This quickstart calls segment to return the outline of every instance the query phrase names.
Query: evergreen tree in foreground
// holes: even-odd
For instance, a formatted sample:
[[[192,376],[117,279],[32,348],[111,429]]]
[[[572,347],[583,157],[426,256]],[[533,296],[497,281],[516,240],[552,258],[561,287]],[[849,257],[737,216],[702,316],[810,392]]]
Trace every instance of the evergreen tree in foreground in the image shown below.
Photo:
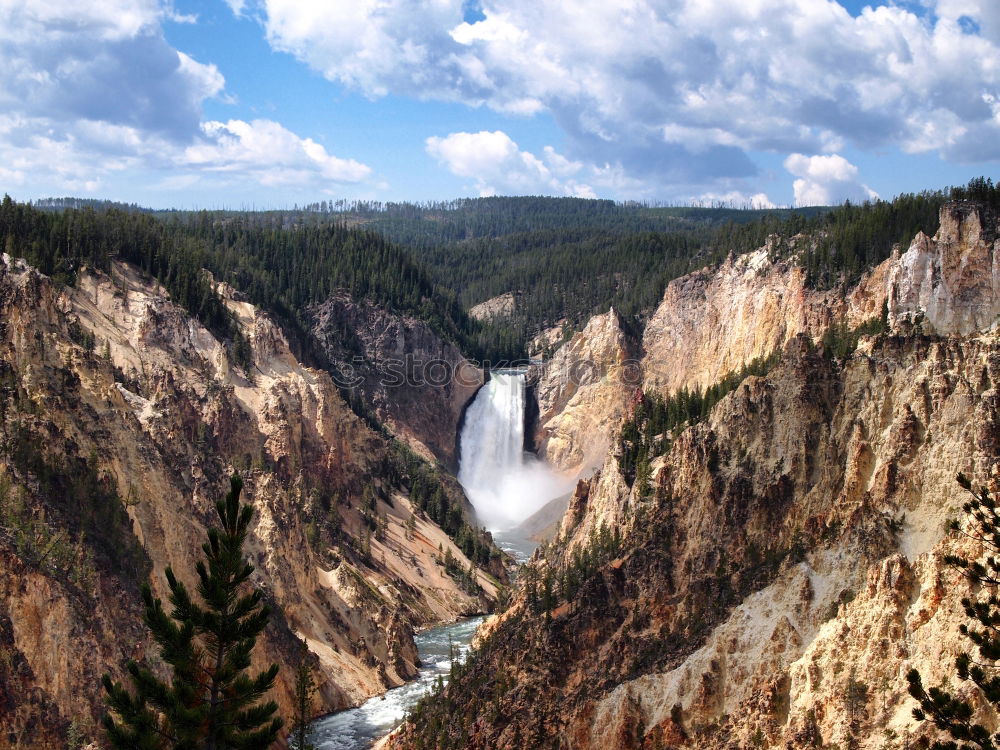
[[[204,606],[197,605],[169,567],[165,570],[173,609],[168,617],[159,599],[154,599],[148,585],[143,587],[145,621],[160,648],[162,659],[174,672],[170,683],[159,680],[154,673],[131,660],[127,665],[134,690],[130,692],[106,675],[102,679],[111,713],[103,720],[111,746],[119,750],[262,750],[276,741],[283,721],[274,715],[278,708],[275,701],[259,702],[272,687],[279,669],[276,664],[253,678],[246,674],[255,642],[266,626],[270,611],[262,602],[262,593],[245,585],[254,568],[244,560],[242,552],[253,510],[239,501],[243,481],[234,474],[229,495],[215,506],[223,527],[210,529],[203,549],[206,559],[197,564],[198,583],[197,592]]]
[[[970,530],[962,533],[982,544],[985,550],[985,562],[972,561],[959,556],[946,556],[945,561],[961,570],[972,583],[986,588],[983,596],[963,598],[962,603],[966,613],[975,622],[960,627],[960,632],[975,644],[978,651],[977,660],[964,651],[956,658],[956,669],[961,680],[971,680],[994,707],[1000,709],[1000,665],[995,664],[1000,657],[1000,599],[997,594],[1000,577],[1000,513],[988,489],[983,487],[976,491],[966,477],[959,473],[958,482],[972,496],[962,509],[973,519]],[[912,712],[917,721],[929,721],[957,741],[938,741],[931,746],[931,750],[996,750],[1000,745],[1000,733],[993,734],[983,726],[973,721],[974,710],[969,701],[954,696],[942,688],[924,688],[919,672],[913,668],[907,675],[910,693],[921,705]],[[961,531],[959,521],[952,521],[952,531]]]

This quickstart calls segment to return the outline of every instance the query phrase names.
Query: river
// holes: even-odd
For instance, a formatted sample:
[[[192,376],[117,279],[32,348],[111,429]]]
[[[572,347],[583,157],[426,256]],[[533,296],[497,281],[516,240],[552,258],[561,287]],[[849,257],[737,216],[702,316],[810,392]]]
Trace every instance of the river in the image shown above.
[[[417,634],[414,639],[423,665],[418,678],[380,696],[373,697],[358,707],[329,715],[314,722],[311,728],[311,741],[317,750],[365,750],[400,724],[405,715],[423,695],[431,690],[440,674],[446,682],[450,669],[450,645],[454,645],[456,655],[463,660],[468,654],[475,631],[485,618],[477,617],[429,629]]]
[[[480,390],[468,412],[461,438],[462,455],[459,478],[481,521],[491,528],[510,529],[572,486],[572,482],[556,474],[535,456],[524,451],[525,372],[518,370],[492,372],[490,381]],[[323,717],[312,723],[310,740],[317,750],[366,750],[400,724],[408,711],[433,687],[439,676],[447,680],[450,669],[450,646],[462,661],[468,656],[476,630],[485,618],[478,617],[422,631],[414,638],[422,665],[417,679],[369,700],[357,707]],[[521,564],[527,561],[538,544],[525,538],[516,531],[494,531],[495,543]]]
[[[485,617],[473,617],[451,624],[428,629],[416,635],[414,639],[422,663],[418,678],[384,694],[370,699],[358,707],[329,715],[315,721],[311,728],[311,741],[317,750],[366,750],[400,724],[405,715],[425,693],[431,690],[440,674],[446,682],[450,671],[449,646],[453,645],[457,656],[463,661],[468,655],[475,632]],[[502,532],[496,535],[498,545],[521,564],[529,558],[536,544],[513,534]]]

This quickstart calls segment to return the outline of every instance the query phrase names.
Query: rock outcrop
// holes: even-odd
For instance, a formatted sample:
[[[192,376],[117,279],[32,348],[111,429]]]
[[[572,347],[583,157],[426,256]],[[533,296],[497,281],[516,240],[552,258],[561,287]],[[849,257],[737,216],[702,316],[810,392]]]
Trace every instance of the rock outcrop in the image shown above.
[[[551,358],[552,354],[564,343],[570,335],[567,321],[563,320],[552,326],[545,328],[537,333],[527,344],[528,353],[530,357]]]
[[[942,335],[966,335],[991,328],[1000,316],[1000,250],[992,217],[985,217],[974,204],[951,203],[942,210],[939,230],[933,239],[919,233],[905,253],[897,254],[865,275],[858,285],[846,292],[810,288],[806,273],[794,260],[795,249],[813,239],[798,235],[779,249],[778,238],[771,238],[763,248],[671,281],[644,330],[641,344],[629,340],[614,313],[596,316],[547,362],[537,388],[540,413],[536,438],[539,454],[561,470],[580,471],[600,463],[638,389],[670,394],[684,387],[706,389],[754,360],[770,357],[802,333],[818,344],[833,323],[851,330],[884,314],[893,330],[919,325],[924,332]]]
[[[782,347],[789,339],[802,332],[814,333],[822,331],[832,320],[833,294],[816,294],[807,289],[805,272],[790,261],[773,262],[770,248],[762,248],[749,254],[729,259],[717,269],[706,269],[670,282],[660,305],[647,324],[642,343],[648,356],[644,361],[644,384],[646,389],[669,393],[684,386],[705,388],[754,359],[767,356]]]
[[[484,609],[494,592],[494,578],[478,573],[483,594],[469,595],[436,562],[442,548],[467,568],[470,562],[439,527],[413,508],[403,486],[386,474],[394,459],[391,446],[349,410],[328,373],[303,366],[291,353],[282,331],[265,315],[221,285],[220,290],[252,346],[252,366],[248,373],[232,365],[224,344],[168,300],[164,290],[124,265],[115,265],[112,276],[81,271],[74,287],[60,288],[24,264],[5,256],[0,264],[0,465],[0,747],[63,747],[70,722],[90,738],[103,709],[98,678],[104,670],[120,677],[125,658],[152,658],[156,651],[142,625],[137,583],[148,576],[157,596],[165,596],[164,568],[168,565],[190,585],[214,509],[233,470],[240,471],[256,511],[247,552],[256,569],[253,580],[274,607],[272,622],[254,655],[258,666],[275,661],[283,666],[275,696],[288,716],[296,638],[306,638],[320,682],[319,710],[333,710],[358,702],[416,674],[413,629]]]
[[[706,388],[753,361],[780,351],[793,338],[802,333],[817,342],[833,322],[840,322],[851,328],[880,315],[888,294],[887,281],[893,260],[878,266],[847,294],[809,288],[805,271],[791,259],[777,257],[773,239],[764,247],[742,256],[731,257],[715,269],[704,269],[672,281],[667,287],[662,302],[648,322],[643,335],[643,373],[645,389],[669,394],[681,388]],[[807,237],[796,237],[790,242],[792,253],[798,244],[810,241]]]
[[[473,306],[469,310],[469,315],[477,320],[488,321],[500,318],[508,318],[512,316],[516,309],[516,302],[517,298],[514,293],[508,292],[492,298]]]
[[[399,315],[367,302],[356,302],[343,293],[310,310],[313,321],[312,334],[329,360],[341,386],[374,410],[375,416],[400,438],[427,458],[436,458],[452,469],[456,468],[456,438],[459,424],[465,408],[484,381],[484,372],[468,361],[454,344],[445,341],[423,321],[409,316]]]
[[[975,203],[952,203],[941,214],[940,228],[933,239],[920,233],[903,256],[893,263],[889,284],[889,310],[894,320],[921,324],[924,330],[941,335],[966,335],[995,326],[1000,312],[1000,249],[995,218],[984,214]]]
[[[610,438],[629,408],[641,383],[639,347],[625,331],[618,313],[612,309],[606,314],[593,317],[584,329],[572,337],[533,376],[539,409],[535,439],[538,454],[556,469],[571,474],[588,473],[601,464],[610,446]]]
[[[955,655],[964,647],[957,626],[965,619],[959,602],[967,587],[941,560],[957,546],[943,531],[962,499],[953,477],[959,470],[987,480],[996,479],[999,457],[993,444],[1000,428],[994,379],[983,389],[983,373],[1000,374],[1000,342],[993,337],[962,343],[885,338],[839,371],[799,350],[768,378],[751,378],[719,405],[708,424],[684,432],[656,472],[657,498],[669,498],[670,518],[636,548],[629,548],[622,565],[628,579],[641,573],[631,559],[651,554],[651,545],[671,540],[666,579],[645,575],[645,582],[628,584],[622,597],[609,585],[612,603],[647,599],[653,613],[648,624],[629,634],[641,644],[627,648],[616,632],[602,648],[623,648],[647,663],[600,698],[565,730],[578,747],[629,747],[614,741],[627,727],[638,727],[638,737],[654,737],[680,724],[693,747],[812,747],[813,741],[880,749],[887,736],[916,738],[923,731],[911,721],[904,674],[915,666],[933,683],[950,675]],[[662,512],[664,500],[655,498],[649,512],[631,492],[606,493],[594,485],[592,507],[567,546],[582,544],[585,523],[615,522],[608,508],[635,507],[637,514]],[[665,658],[642,653],[647,637],[674,652]],[[848,710],[849,681],[863,686],[863,698]],[[626,520],[631,535],[646,537]]]
[[[789,252],[775,253],[775,239],[757,251],[729,259],[716,269],[704,269],[671,282],[643,334],[645,388],[670,393],[684,386],[705,388],[750,362],[779,350],[793,337],[804,333],[817,342],[833,321],[852,328],[881,314],[885,305],[892,328],[919,323],[925,332],[941,335],[967,335],[992,328],[1000,315],[1000,254],[994,217],[975,204],[958,202],[948,204],[941,210],[939,228],[933,239],[918,233],[905,253],[894,255],[867,274],[856,287],[844,294],[834,290],[819,291],[808,287],[804,270],[786,257]],[[813,241],[808,237],[793,237],[788,244],[793,255],[798,244]]]

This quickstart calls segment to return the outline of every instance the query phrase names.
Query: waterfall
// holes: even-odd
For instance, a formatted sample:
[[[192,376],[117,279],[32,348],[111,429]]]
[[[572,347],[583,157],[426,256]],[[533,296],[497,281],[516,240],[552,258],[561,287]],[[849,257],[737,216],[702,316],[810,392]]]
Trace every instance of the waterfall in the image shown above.
[[[535,456],[524,451],[525,374],[522,370],[494,371],[490,379],[479,392],[467,411],[460,441],[461,453],[458,477],[482,522],[493,530],[503,530],[515,526],[538,510],[550,500],[568,492],[572,486],[572,481],[558,475]]]

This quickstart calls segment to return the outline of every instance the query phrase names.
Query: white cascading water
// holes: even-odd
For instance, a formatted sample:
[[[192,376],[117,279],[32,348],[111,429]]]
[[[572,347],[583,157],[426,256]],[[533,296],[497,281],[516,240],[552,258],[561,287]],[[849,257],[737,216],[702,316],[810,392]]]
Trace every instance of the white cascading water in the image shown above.
[[[495,531],[512,528],[540,509],[549,501],[568,492],[572,486],[572,481],[557,474],[535,456],[524,451],[525,373],[521,371],[492,371],[490,380],[483,386],[466,412],[460,443],[461,453],[458,477],[483,524]]]

